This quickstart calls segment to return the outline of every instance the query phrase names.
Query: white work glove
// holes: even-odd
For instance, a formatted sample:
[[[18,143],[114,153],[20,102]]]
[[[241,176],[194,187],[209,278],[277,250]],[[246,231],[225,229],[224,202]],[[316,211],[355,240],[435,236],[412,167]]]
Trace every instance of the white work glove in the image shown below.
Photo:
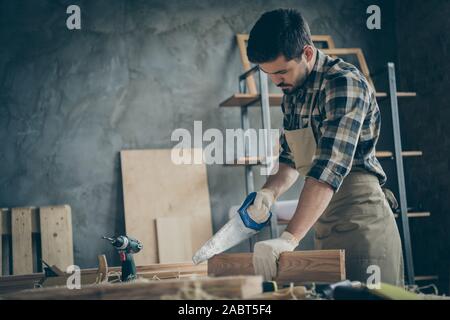
[[[262,275],[265,281],[272,281],[277,274],[278,260],[281,253],[288,251],[292,251],[299,245],[299,240],[294,237],[291,233],[285,231],[279,238],[258,242],[254,245],[253,262],[254,269],[256,275]]]
[[[246,209],[251,219],[258,223],[262,223],[266,221],[269,217],[269,212],[271,207],[275,201],[275,197],[273,192],[269,189],[264,188],[257,192],[255,199],[252,205],[251,205]]]

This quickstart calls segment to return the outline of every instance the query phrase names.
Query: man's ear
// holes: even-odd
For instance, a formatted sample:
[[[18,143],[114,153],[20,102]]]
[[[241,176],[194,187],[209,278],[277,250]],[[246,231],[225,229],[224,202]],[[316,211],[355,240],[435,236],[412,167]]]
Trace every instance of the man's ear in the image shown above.
[[[312,46],[308,45],[304,47],[304,51],[303,49],[306,59],[306,60],[308,63],[313,59],[314,55],[314,50]]]

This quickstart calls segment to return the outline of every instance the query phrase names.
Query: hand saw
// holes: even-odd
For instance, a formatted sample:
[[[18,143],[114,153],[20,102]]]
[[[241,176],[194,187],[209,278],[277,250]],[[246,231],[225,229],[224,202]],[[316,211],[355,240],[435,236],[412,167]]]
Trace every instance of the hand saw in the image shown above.
[[[195,264],[202,262],[209,259],[215,255],[223,252],[233,247],[243,241],[258,233],[262,228],[268,224],[272,216],[272,212],[269,211],[269,217],[264,223],[258,223],[251,219],[247,211],[248,207],[253,204],[257,193],[253,192],[247,196],[242,205],[238,210],[238,214],[235,215],[210,239],[196,252],[192,259]]]

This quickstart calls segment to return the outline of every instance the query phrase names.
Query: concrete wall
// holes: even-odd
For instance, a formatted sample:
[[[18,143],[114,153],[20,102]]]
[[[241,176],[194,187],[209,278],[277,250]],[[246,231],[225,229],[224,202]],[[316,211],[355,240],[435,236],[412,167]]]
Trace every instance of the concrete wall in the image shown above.
[[[449,177],[450,163],[450,140],[448,136],[450,129],[450,112],[448,98],[450,83],[450,64],[449,60],[450,48],[449,28],[450,2],[433,0],[425,2],[416,0],[407,2],[399,1],[396,9],[397,15],[398,79],[402,87],[417,91],[418,95],[417,99],[409,99],[400,105],[401,115],[401,126],[405,148],[423,150],[423,157],[406,161],[405,166],[409,200],[410,204],[431,212],[431,217],[426,219],[416,219],[411,223],[416,274],[439,274],[441,287],[449,293],[450,259],[450,215],[448,209],[450,205],[449,193],[450,189]]]
[[[177,128],[193,129],[193,120],[203,120],[203,128],[235,128],[240,126],[239,109],[220,110],[218,103],[237,90],[236,78],[242,69],[234,37],[236,33],[248,32],[262,12],[280,7],[295,7],[302,10],[314,34],[332,34],[338,47],[362,47],[372,70],[378,73],[387,61],[395,58],[394,6],[392,1],[329,0],[261,1],[169,1],[165,0],[151,1],[106,0],[86,1],[44,0],[38,1],[0,0],[0,165],[0,206],[6,207],[68,203],[72,206],[75,254],[75,262],[82,267],[96,266],[96,255],[106,252],[111,261],[114,255],[110,247],[99,236],[124,232],[124,216],[119,155],[120,149],[169,148],[175,144],[169,140],[172,131]],[[244,195],[244,170],[210,165],[208,174],[214,230],[224,224],[229,206],[242,202]],[[382,30],[372,32],[366,28],[366,7],[375,2],[382,6]],[[82,31],[70,31],[65,27],[66,9],[69,4],[80,4],[82,17]],[[273,109],[273,127],[281,127],[281,112]],[[292,199],[298,197],[300,182],[283,198]],[[260,117],[257,111],[251,111],[252,124],[258,127]],[[384,75],[375,78],[380,87],[385,84]],[[256,187],[260,187],[264,180],[257,177]],[[389,145],[390,138],[387,132],[384,144]]]

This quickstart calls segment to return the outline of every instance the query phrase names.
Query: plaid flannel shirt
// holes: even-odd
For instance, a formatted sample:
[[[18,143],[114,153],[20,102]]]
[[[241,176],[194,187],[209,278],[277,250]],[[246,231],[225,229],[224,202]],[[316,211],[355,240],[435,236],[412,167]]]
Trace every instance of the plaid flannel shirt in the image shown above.
[[[351,169],[356,167],[364,169],[378,177],[382,186],[386,181],[386,176],[380,164],[375,155],[375,147],[379,137],[381,118],[374,91],[360,71],[354,66],[339,59],[334,59],[317,49],[317,58],[312,71],[306,80],[304,85],[290,94],[284,95],[281,107],[284,114],[283,127],[287,130],[293,130],[307,127],[309,114],[312,107],[311,121],[317,148],[310,171],[307,176],[328,184],[337,192],[344,179]],[[283,130],[280,139],[280,162],[285,163],[295,168],[293,156],[289,148]]]

